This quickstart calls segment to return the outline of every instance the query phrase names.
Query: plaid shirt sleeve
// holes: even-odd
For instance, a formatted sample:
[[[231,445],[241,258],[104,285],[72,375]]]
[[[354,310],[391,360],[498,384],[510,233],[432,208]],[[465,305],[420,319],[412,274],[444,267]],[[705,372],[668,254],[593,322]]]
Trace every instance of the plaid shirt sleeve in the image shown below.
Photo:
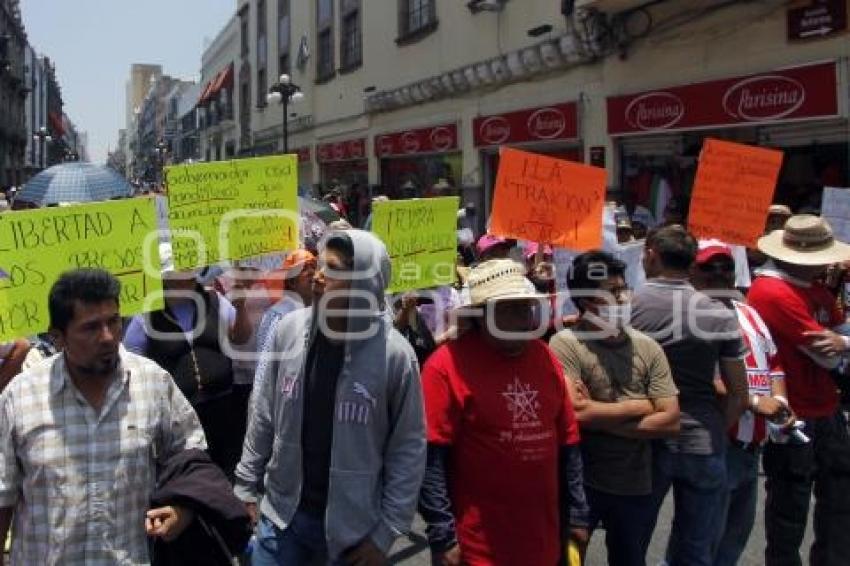
[[[13,437],[14,417],[14,407],[12,397],[7,390],[6,394],[0,396],[0,508],[13,507],[17,502],[21,489],[21,471],[17,460]]]
[[[203,431],[196,413],[188,401],[168,373],[163,371],[163,378],[166,384],[166,392],[164,402],[163,433],[162,437],[163,441],[161,449],[161,461],[165,461],[175,454],[188,449],[206,449],[207,445]]]

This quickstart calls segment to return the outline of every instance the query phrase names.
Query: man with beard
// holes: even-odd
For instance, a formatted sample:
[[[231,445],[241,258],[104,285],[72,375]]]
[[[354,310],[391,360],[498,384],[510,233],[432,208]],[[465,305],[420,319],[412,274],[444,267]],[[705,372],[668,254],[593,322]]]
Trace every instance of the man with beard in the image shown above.
[[[173,540],[192,522],[192,511],[178,506],[147,510],[155,485],[156,467],[183,450],[206,447],[198,418],[167,372],[154,363],[121,348],[122,319],[119,313],[120,282],[103,270],[80,270],[64,273],[52,287],[49,297],[50,332],[62,350],[16,378],[0,397],[0,540],[5,540],[12,518],[15,522],[11,559],[13,564],[105,565],[110,564],[144,564],[150,562],[147,535]]]

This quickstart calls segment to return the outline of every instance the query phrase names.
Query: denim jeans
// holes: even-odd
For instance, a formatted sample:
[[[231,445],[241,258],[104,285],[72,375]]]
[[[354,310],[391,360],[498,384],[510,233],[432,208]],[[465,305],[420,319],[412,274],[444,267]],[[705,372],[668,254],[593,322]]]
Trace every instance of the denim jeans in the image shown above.
[[[323,519],[298,511],[286,529],[280,529],[264,516],[260,518],[257,528],[257,542],[251,556],[251,566],[305,566],[327,562],[327,552]]]
[[[671,533],[667,548],[667,563],[671,566],[711,566],[713,549],[721,524],[726,476],[725,452],[707,455],[673,453],[661,442],[655,442],[653,453],[653,491],[655,519],[666,495],[672,486],[674,497],[674,515]],[[656,521],[652,521],[652,531]]]
[[[805,444],[780,444],[768,443],[764,453],[763,464],[767,479],[766,483],[765,532],[766,538],[765,563],[769,566],[798,566],[802,564],[800,549],[805,531],[811,497],[814,490],[815,504],[813,525],[815,539],[810,552],[810,565],[815,566],[845,566],[850,564],[850,544],[847,537],[850,532],[850,436],[847,429],[847,419],[839,412],[832,417],[806,420],[805,433],[812,441]]]
[[[588,530],[592,533],[601,522],[605,532],[605,541],[609,566],[644,566],[646,553],[651,539],[652,532],[651,527],[655,520],[657,512],[652,495],[634,496],[616,495],[602,492],[585,485],[585,490],[590,510]]]
[[[727,486],[724,495],[721,523],[724,527],[718,536],[714,560],[714,566],[735,566],[746,546],[755,522],[758,492],[758,472],[759,448],[747,450],[733,443],[729,445],[726,456]]]

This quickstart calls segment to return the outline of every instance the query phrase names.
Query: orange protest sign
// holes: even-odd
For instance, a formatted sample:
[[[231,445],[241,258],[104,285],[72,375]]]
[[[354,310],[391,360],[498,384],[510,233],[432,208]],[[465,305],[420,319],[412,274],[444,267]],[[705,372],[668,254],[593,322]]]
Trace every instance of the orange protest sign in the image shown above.
[[[701,154],[691,199],[688,226],[690,231],[698,238],[718,238],[727,243],[755,247],[758,238],[763,235],[768,209],[772,202],[784,154],[780,151],[706,138]]]
[[[606,184],[606,171],[603,169],[508,148],[502,148],[496,183],[494,201],[489,232],[495,235],[528,240],[581,251],[600,247],[602,242],[602,221]]]

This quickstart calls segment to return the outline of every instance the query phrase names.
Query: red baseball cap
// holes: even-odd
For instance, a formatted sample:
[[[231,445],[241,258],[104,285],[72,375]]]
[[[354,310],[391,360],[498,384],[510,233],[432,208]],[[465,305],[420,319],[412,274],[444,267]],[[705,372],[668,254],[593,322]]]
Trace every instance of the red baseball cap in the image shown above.
[[[731,248],[722,241],[714,239],[710,239],[708,240],[700,240],[698,244],[698,250],[695,261],[699,265],[707,263],[713,258],[719,255],[724,256],[734,261],[734,257]]]

